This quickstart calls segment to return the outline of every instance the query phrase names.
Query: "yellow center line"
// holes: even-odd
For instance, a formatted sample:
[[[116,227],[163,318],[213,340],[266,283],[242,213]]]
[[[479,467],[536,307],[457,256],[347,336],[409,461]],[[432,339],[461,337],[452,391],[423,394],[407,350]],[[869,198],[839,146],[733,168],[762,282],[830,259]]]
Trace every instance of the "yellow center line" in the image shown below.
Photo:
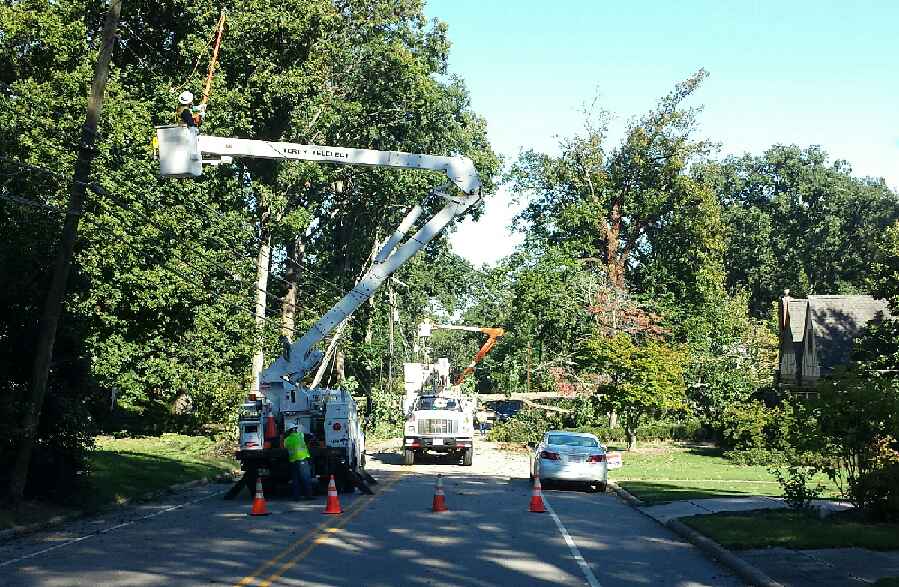
[[[320,544],[328,540],[332,534],[336,533],[371,504],[376,496],[370,496],[360,500],[360,505],[336,524],[323,530],[307,547],[293,558],[287,561],[265,580],[258,583],[259,587],[268,587],[275,581],[281,577],[284,573],[306,557]],[[387,482],[380,490],[378,495],[385,493],[402,478],[406,475],[402,473],[395,478]]]
[[[372,500],[360,498],[345,510],[345,522],[341,525],[341,518],[330,518],[321,523],[316,527],[311,529],[272,558],[261,565],[251,573],[235,584],[235,587],[241,587],[250,585],[256,582],[257,578],[278,562],[317,535],[321,537],[323,532],[329,531],[328,525],[336,522],[335,527],[341,527],[360,511],[364,505]],[[406,473],[402,473],[397,477],[389,482],[381,489],[387,489],[399,480]]]

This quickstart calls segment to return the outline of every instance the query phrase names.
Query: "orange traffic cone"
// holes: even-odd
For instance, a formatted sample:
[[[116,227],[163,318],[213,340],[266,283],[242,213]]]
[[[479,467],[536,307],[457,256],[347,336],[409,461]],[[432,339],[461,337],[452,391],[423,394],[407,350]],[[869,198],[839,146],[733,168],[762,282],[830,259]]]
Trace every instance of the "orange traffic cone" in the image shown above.
[[[542,513],[546,512],[543,500],[539,476],[535,476],[534,481],[532,495],[529,508],[529,512]]]
[[[267,416],[265,422],[263,439],[264,438],[263,448],[272,448],[272,441],[277,439],[278,435],[274,416]]]
[[[443,490],[442,475],[438,475],[435,489],[435,493],[433,498],[432,511],[439,512],[448,511],[445,501],[445,495]]]
[[[255,516],[260,516],[269,515],[270,513],[267,509],[263,491],[262,477],[257,476],[256,481],[256,487],[255,494],[250,515]]]
[[[322,513],[329,514],[341,514],[342,510],[339,502],[338,497],[334,475],[332,473],[328,486],[326,508]]]

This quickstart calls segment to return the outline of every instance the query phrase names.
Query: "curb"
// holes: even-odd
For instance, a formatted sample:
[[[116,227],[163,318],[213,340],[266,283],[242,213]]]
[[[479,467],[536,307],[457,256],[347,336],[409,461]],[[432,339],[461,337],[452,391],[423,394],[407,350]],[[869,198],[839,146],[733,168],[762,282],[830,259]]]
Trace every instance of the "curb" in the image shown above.
[[[775,581],[760,570],[732,553],[713,540],[687,526],[678,519],[671,519],[667,523],[663,523],[650,515],[641,508],[645,506],[644,502],[619,486],[615,482],[609,481],[608,486],[624,501],[643,514],[671,530],[697,547],[707,555],[716,560],[733,572],[742,580],[756,587],[784,587],[784,585]]]
[[[636,497],[613,481],[608,481],[607,486],[613,490],[619,497],[634,507],[643,507],[646,505],[643,501]]]
[[[782,583],[777,582],[757,568],[732,553],[713,540],[696,531],[675,518],[670,520],[664,525],[692,543],[707,554],[716,559],[736,573],[743,580],[752,585],[759,587],[784,587]]]
[[[93,511],[75,511],[71,513],[60,515],[44,521],[11,528],[0,531],[0,543],[5,542],[24,536],[42,531],[51,529],[76,520],[99,514],[106,513],[129,506],[135,503],[155,500],[167,494],[176,493],[188,489],[212,483],[231,480],[234,476],[227,474],[222,474],[211,478],[204,478],[172,485],[166,488],[131,498],[126,499]]]

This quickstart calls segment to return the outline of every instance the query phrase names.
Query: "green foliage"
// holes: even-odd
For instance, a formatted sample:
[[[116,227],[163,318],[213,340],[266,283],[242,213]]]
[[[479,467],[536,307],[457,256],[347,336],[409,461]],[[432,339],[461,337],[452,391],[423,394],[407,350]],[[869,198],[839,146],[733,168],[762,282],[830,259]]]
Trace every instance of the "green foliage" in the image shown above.
[[[561,413],[556,411],[525,408],[505,422],[499,422],[491,429],[489,437],[493,441],[523,443],[540,441],[547,430],[558,429],[595,434],[604,443],[621,443],[627,441],[626,431],[622,427],[610,428],[608,426],[584,425],[577,422],[583,418],[579,413]],[[640,426],[637,432],[643,441],[702,441],[708,439],[708,433],[697,419],[685,419],[680,421],[647,421]]]
[[[612,150],[605,147],[607,114],[600,113],[598,121],[587,121],[583,134],[560,141],[560,157],[554,157],[532,151],[524,152],[510,170],[509,177],[514,192],[527,200],[516,222],[528,230],[525,247],[532,248],[537,245],[562,247],[567,255],[578,259],[598,261],[615,287],[623,290],[633,268],[649,264],[670,242],[655,241],[653,236],[670,236],[673,232],[665,227],[673,217],[690,223],[689,217],[703,222],[704,215],[682,215],[678,210],[688,210],[699,200],[710,200],[702,194],[703,189],[685,173],[687,166],[706,152],[709,144],[692,140],[697,110],[684,105],[708,74],[701,69],[658,101],[656,107],[630,123],[620,145]],[[693,270],[704,265],[692,258],[686,287],[691,290],[698,274]],[[639,248],[639,264],[633,262]],[[680,280],[672,276],[671,284]]]
[[[76,263],[54,359],[54,372],[38,450],[60,455],[70,448],[69,473],[82,468],[83,446],[95,425],[143,431],[181,430],[230,421],[247,387],[250,357],[260,345],[272,356],[280,350],[277,318],[288,272],[299,268],[297,333],[306,328],[348,288],[373,247],[440,178],[434,173],[253,161],[207,169],[199,181],[175,181],[158,179],[149,142],[155,125],[172,123],[176,95],[186,88],[199,95],[209,55],[209,39],[221,8],[227,9],[228,22],[203,131],[215,135],[471,156],[490,195],[500,163],[487,141],[485,122],[471,110],[463,82],[444,76],[449,46],[445,25],[425,19],[420,2],[293,0],[276,4],[192,2],[125,4],[98,133],[97,154],[91,179],[104,190],[92,191],[81,223]],[[0,246],[0,279],[11,286],[0,291],[0,383],[14,401],[4,402],[5,439],[16,438],[16,401],[27,384],[35,328],[58,235],[94,61],[105,7],[102,3],[38,1],[0,5],[0,156],[35,167],[30,169],[0,159],[3,193],[32,200],[47,208],[29,208],[0,199],[0,232],[8,236]],[[373,326],[387,321],[384,301],[362,311],[345,344],[349,375],[364,389],[376,386],[386,352],[385,328],[372,338]],[[261,242],[271,236],[274,252],[264,328],[254,325],[255,261]],[[422,295],[415,316],[436,297],[451,311],[459,301],[434,265],[426,263],[412,297]],[[429,248],[430,262],[459,261],[440,239]],[[0,447],[2,464],[7,464],[14,446],[10,439]],[[437,199],[425,203],[426,213],[444,205]]]
[[[605,411],[618,413],[628,434],[628,444],[632,447],[641,421],[645,416],[660,417],[667,414],[676,414],[686,411],[686,400],[683,376],[683,366],[686,358],[682,351],[657,340],[648,340],[638,345],[627,335],[619,334],[610,338],[595,336],[587,340],[577,357],[581,368],[603,375],[599,386],[598,405]]]
[[[840,484],[844,496],[869,513],[882,519],[895,518],[899,513],[896,509],[898,486],[894,483],[896,464],[899,460],[899,381],[895,374],[895,362],[889,349],[896,345],[893,339],[884,339],[882,329],[862,337],[857,343],[856,362],[819,384],[819,400],[800,406],[789,439],[790,448],[788,464],[826,473],[833,482]]]
[[[490,440],[501,442],[539,442],[547,430],[554,429],[561,429],[571,422],[570,416],[556,411],[542,410],[528,407],[520,411],[507,421],[497,423],[490,431],[489,436]]]
[[[650,421],[639,426],[637,433],[642,442],[667,441],[689,441],[700,442],[708,440],[708,432],[697,419],[689,418],[682,421],[671,422],[661,421]],[[612,428],[605,426],[582,426],[574,428],[568,428],[568,430],[591,433],[595,435],[604,443],[614,443],[618,444],[627,442],[627,435],[624,428],[620,427]]]
[[[727,286],[732,293],[744,289],[749,292],[752,315],[761,317],[787,287],[795,298],[809,293],[855,293],[869,289],[871,260],[877,258],[882,232],[899,217],[899,197],[881,180],[855,178],[845,160],[829,163],[827,154],[819,148],[775,145],[760,156],[746,155],[695,167],[694,175],[712,188],[722,205],[726,239]]]
[[[761,449],[776,451],[783,449],[794,422],[793,409],[790,403],[783,402],[774,407],[769,407],[762,401],[753,400],[740,404],[734,404],[725,408],[720,421],[723,447],[740,450]]]
[[[871,281],[873,285],[873,290],[876,297],[888,300],[894,315],[899,315],[899,219],[884,231],[879,241],[879,246],[872,269]]]
[[[732,297],[723,294],[717,303],[707,305],[702,312],[685,312],[679,307],[666,307],[664,311],[671,319],[674,339],[684,340],[689,349],[689,363],[685,370],[688,400],[692,410],[712,428],[721,430],[723,414],[728,409],[746,402],[753,394],[769,385],[777,357],[777,338],[760,322],[749,317],[745,294]]]
[[[861,472],[858,476],[850,485],[849,491],[854,501],[869,512],[877,520],[899,521],[899,445],[894,438],[888,437],[880,440],[874,447],[875,453],[870,467],[867,471]]]
[[[815,468],[793,461],[786,465],[773,467],[772,471],[784,491],[784,499],[788,506],[795,509],[806,509],[810,508],[812,501],[820,497],[825,488],[820,482],[814,482]]]

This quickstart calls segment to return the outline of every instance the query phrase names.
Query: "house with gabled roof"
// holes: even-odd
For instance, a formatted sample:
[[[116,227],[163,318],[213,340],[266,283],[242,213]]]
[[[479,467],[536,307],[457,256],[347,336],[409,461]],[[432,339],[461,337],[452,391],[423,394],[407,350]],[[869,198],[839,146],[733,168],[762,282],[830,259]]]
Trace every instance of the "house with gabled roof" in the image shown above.
[[[819,379],[828,375],[837,367],[850,361],[854,341],[869,323],[882,320],[890,317],[887,302],[868,295],[809,295],[807,299],[791,298],[787,289],[779,305],[779,324],[780,332],[778,368],[776,372],[776,381],[779,387],[801,393],[813,389]]]

